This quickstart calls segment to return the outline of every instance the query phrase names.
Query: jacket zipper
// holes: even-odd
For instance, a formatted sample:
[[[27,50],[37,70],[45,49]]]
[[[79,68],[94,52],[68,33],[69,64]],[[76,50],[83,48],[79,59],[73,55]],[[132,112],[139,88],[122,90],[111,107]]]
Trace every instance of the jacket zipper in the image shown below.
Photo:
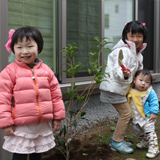
[[[15,118],[15,107],[14,105],[13,112],[13,118]]]
[[[34,71],[35,65],[33,69],[31,69],[33,75],[32,78],[34,81],[36,92],[36,96],[37,104],[39,112],[39,116],[38,125],[40,123],[41,119],[41,114],[42,116],[41,111],[38,98],[39,96],[38,89],[35,76],[34,73]]]
[[[41,111],[38,99],[39,96],[38,89],[36,82],[36,79],[34,73],[34,68],[36,67],[35,65],[33,69],[30,68],[25,64],[32,72],[32,76],[33,74],[32,78],[34,81],[34,83],[36,91],[36,97],[39,114],[39,116],[38,125],[40,123],[42,114],[41,115]],[[15,107],[14,105],[13,114],[13,118],[15,118]]]
[[[32,68],[32,74],[33,74],[32,78],[34,81],[35,77],[34,74],[34,70]]]

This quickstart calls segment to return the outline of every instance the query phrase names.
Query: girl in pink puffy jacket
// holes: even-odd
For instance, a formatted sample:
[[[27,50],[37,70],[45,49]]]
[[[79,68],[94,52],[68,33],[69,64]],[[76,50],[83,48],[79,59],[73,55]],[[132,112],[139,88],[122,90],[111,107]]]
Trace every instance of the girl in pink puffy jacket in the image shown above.
[[[5,135],[5,141],[3,145],[3,149],[13,153],[13,160],[27,160],[27,154],[29,154],[31,160],[41,160],[42,158],[41,153],[49,150],[55,146],[54,136],[53,135],[51,126],[48,121],[52,121],[53,132],[61,130],[62,124],[61,120],[65,118],[65,109],[59,84],[52,70],[40,60],[37,56],[43,49],[43,39],[40,32],[36,28],[32,27],[21,27],[15,31],[10,29],[9,35],[9,39],[6,45],[7,50],[14,53],[16,58],[14,63],[9,64],[0,74],[0,126],[3,130]]]

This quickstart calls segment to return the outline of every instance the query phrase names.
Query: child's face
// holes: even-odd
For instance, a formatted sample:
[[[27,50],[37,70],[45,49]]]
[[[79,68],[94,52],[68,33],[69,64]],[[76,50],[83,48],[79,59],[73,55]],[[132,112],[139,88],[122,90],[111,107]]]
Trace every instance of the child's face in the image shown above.
[[[20,38],[14,46],[14,50],[15,56],[18,61],[23,62],[29,65],[29,64],[33,64],[38,54],[38,46],[36,42],[30,37],[29,41],[28,39],[27,41],[26,37],[24,37],[21,42]]]
[[[136,49],[140,48],[143,43],[143,38],[144,38],[142,33],[138,33],[138,32],[134,34],[133,35],[131,31],[127,33],[127,40],[135,43],[136,47]]]
[[[136,78],[135,76],[133,80],[134,80],[135,85],[134,89],[136,89],[140,91],[146,91],[149,87],[151,83],[151,79],[149,75],[145,75],[144,77],[144,74],[140,73]]]

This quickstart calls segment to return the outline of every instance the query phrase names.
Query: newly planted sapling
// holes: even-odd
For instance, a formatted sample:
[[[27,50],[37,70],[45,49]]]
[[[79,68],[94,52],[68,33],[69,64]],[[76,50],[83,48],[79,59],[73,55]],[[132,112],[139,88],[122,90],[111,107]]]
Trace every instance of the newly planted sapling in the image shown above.
[[[93,50],[95,52],[89,52],[89,60],[90,68],[88,68],[88,71],[91,76],[91,82],[79,95],[79,92],[80,86],[76,85],[75,82],[74,78],[77,72],[78,73],[82,68],[82,64],[79,62],[75,62],[75,55],[77,54],[76,49],[81,45],[79,44],[74,43],[72,44],[68,44],[66,48],[65,46],[61,52],[66,52],[66,56],[62,57],[67,59],[65,60],[68,62],[63,64],[67,66],[67,69],[62,72],[64,72],[69,76],[67,77],[71,77],[71,84],[63,93],[67,98],[68,99],[65,103],[66,109],[66,122],[59,134],[61,136],[58,138],[60,145],[64,147],[63,148],[58,146],[57,147],[63,154],[65,156],[66,160],[69,160],[71,144],[72,140],[76,134],[80,132],[82,126],[78,127],[77,129],[78,124],[78,120],[82,119],[86,119],[84,117],[86,113],[86,112],[83,111],[83,109],[86,105],[88,102],[91,95],[96,87],[97,83],[98,84],[105,79],[103,79],[106,75],[110,76],[106,72],[102,72],[102,68],[107,66],[105,65],[100,65],[100,55],[103,50],[108,48],[103,47],[109,43],[111,43],[106,41],[107,37],[100,39],[99,37],[95,37],[93,42],[90,43],[91,46],[96,45],[96,47],[91,47],[89,51]],[[82,103],[79,110],[75,110],[74,107],[78,101]]]

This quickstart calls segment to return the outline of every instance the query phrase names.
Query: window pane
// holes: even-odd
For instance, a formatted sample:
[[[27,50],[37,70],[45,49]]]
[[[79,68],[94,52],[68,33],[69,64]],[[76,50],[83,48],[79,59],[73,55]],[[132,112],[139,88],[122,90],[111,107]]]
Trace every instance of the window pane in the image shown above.
[[[87,71],[89,67],[89,62],[88,64],[89,58],[88,59],[89,53],[89,48],[92,47],[87,44],[92,41],[93,41],[93,37],[94,38],[97,36],[101,37],[101,0],[67,0],[67,44],[69,43],[71,44],[75,42],[77,43],[75,44],[81,44],[81,45],[77,51],[78,53],[75,57],[75,61],[81,62],[82,63],[82,67],[83,69],[79,75],[75,75],[79,77],[83,76],[83,77],[88,75],[87,72]]]
[[[53,41],[55,34],[54,36],[53,29],[53,24],[55,20],[53,13],[55,11],[55,7],[56,7],[53,1],[54,0],[8,0],[8,29],[16,29],[23,26],[31,26],[35,27],[41,31],[44,41],[44,48],[42,52],[38,55],[39,58],[51,68],[55,70],[54,63],[55,65],[55,59],[53,59],[55,53],[54,50],[55,50],[54,46],[55,46]],[[12,62],[14,61],[14,55],[12,52],[9,57],[9,61]]]
[[[107,47],[112,48],[122,37],[122,31],[124,27],[125,23],[126,23],[133,20],[134,16],[134,5],[133,0],[105,0],[105,32],[104,30],[105,37],[111,38],[110,39],[110,41],[114,43],[112,44],[111,44]],[[106,51],[104,61],[104,63],[106,63],[108,54],[110,53],[107,49]]]

